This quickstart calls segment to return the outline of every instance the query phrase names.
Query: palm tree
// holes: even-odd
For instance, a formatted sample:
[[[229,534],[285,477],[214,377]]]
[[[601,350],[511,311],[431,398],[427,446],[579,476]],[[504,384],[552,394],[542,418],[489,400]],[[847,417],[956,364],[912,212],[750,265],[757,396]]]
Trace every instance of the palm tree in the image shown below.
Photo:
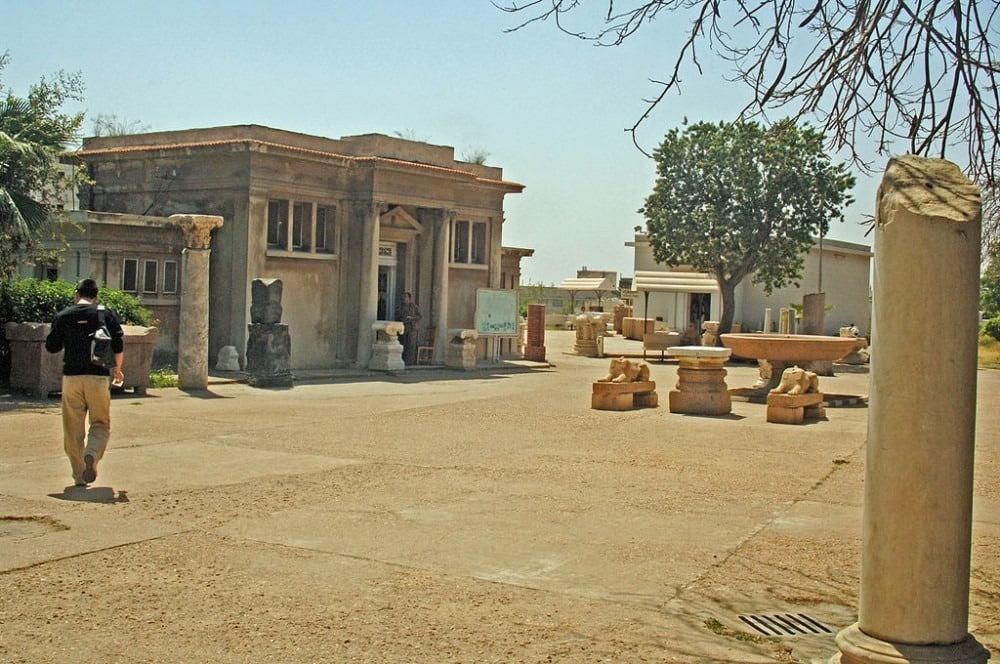
[[[63,113],[62,108],[68,100],[82,100],[82,82],[79,75],[60,72],[48,80],[44,78],[30,87],[26,96],[20,97],[0,86],[0,162],[0,279],[8,279],[16,274],[18,262],[36,243],[39,230],[51,220],[50,210],[45,201],[65,189],[76,185],[79,177],[64,178],[59,158],[75,141],[84,117],[82,113]],[[9,59],[8,53],[0,54],[0,74]]]
[[[24,189],[37,183],[32,175],[49,166],[57,157],[52,151],[40,144],[22,139],[23,133],[16,131],[32,113],[28,100],[9,98],[0,102],[0,231],[5,235],[30,237],[48,218],[48,207],[34,197],[38,193]]]

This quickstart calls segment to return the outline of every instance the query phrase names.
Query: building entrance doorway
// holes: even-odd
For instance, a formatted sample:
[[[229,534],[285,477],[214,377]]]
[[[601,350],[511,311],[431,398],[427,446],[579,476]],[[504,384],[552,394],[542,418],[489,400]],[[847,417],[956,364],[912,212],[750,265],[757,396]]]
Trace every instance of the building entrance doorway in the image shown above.
[[[689,322],[694,325],[696,331],[700,336],[702,328],[702,323],[710,318],[711,312],[711,293],[691,293],[689,303]]]
[[[393,320],[395,311],[396,276],[397,260],[396,251],[397,247],[395,243],[380,242],[378,254],[378,276],[377,281],[378,289],[377,320]]]

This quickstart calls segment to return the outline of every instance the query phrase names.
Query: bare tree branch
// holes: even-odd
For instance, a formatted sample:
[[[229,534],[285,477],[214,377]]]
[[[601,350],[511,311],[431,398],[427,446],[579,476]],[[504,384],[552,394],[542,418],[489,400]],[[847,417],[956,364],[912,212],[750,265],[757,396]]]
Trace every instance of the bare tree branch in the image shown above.
[[[968,174],[986,187],[996,186],[997,136],[1000,131],[1000,65],[990,38],[996,43],[1000,26],[997,0],[736,0],[657,0],[640,2],[623,11],[610,0],[602,22],[591,32],[569,28],[568,16],[582,7],[580,0],[532,0],[525,2],[495,0],[496,7],[526,19],[511,30],[552,19],[558,29],[577,38],[608,46],[621,44],[662,13],[670,13],[674,24],[689,23],[666,78],[655,82],[660,89],[628,131],[641,151],[636,131],[670,92],[679,92],[686,65],[702,71],[697,48],[703,45],[736,68],[736,78],[750,87],[754,99],[733,119],[747,119],[778,108],[795,120],[815,120],[828,137],[829,148],[849,150],[857,167],[869,169],[856,147],[872,140],[879,155],[901,145],[918,154],[942,157],[965,151],[956,161],[965,161]]]

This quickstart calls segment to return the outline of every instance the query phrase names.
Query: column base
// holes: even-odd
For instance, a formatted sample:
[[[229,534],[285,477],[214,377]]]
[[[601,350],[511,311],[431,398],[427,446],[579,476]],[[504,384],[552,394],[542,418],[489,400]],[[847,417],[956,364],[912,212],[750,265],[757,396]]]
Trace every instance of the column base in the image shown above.
[[[835,639],[841,652],[828,660],[830,664],[986,664],[991,654],[970,634],[962,641],[955,644],[945,645],[921,645],[894,643],[871,637],[861,631],[856,623],[841,631]]]

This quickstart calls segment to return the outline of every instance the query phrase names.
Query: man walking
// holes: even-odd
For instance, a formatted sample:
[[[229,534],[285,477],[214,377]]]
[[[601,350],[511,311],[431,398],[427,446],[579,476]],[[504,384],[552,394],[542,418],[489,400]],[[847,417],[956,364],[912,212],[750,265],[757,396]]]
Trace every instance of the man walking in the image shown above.
[[[91,362],[91,336],[101,323],[98,305],[98,284],[92,279],[83,279],[75,286],[74,303],[56,314],[45,342],[47,352],[54,353],[64,350],[61,406],[65,451],[70,461],[75,486],[85,486],[96,481],[96,466],[103,456],[110,436],[110,397],[109,370]],[[107,329],[110,333],[115,362],[112,372],[115,382],[119,384],[123,381],[123,331],[116,317],[111,311],[101,307]],[[85,432],[89,414],[89,432]]]

